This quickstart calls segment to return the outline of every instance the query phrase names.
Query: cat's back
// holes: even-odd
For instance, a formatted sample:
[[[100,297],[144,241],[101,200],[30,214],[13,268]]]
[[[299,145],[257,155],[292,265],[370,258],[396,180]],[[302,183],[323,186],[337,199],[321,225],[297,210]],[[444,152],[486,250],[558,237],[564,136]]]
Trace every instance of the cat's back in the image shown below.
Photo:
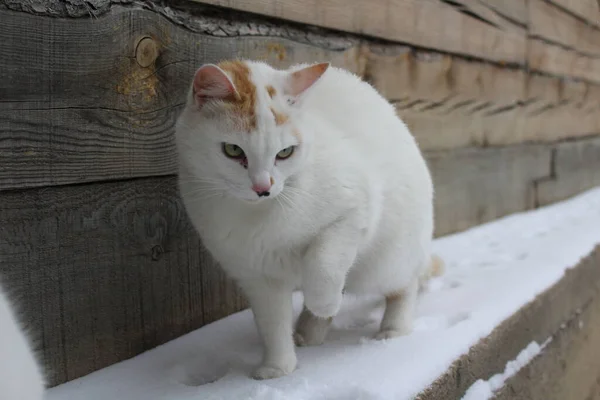
[[[23,400],[42,400],[44,390],[44,381],[39,367],[31,350],[29,342],[15,316],[13,308],[6,295],[0,286],[0,399]]]
[[[307,98],[306,105],[312,115],[317,115],[319,121],[324,121],[333,133],[328,135],[326,128],[317,135],[321,149],[342,148],[343,154],[336,158],[351,164],[360,161],[360,168],[368,174],[381,176],[388,186],[395,186],[392,181],[404,187],[411,180],[424,182],[425,191],[430,193],[430,176],[423,157],[415,139],[407,127],[397,114],[395,108],[372,86],[351,72],[338,68],[330,67]],[[398,171],[412,170],[410,176],[399,175]]]
[[[351,72],[331,66],[314,88],[306,102],[306,106],[313,115],[318,115],[321,121],[325,121],[338,131],[325,140],[337,141],[342,136],[345,142],[353,142],[361,157],[374,158],[385,161],[385,155],[390,154],[389,149],[395,146],[402,149],[409,158],[421,158],[416,142],[403,121],[397,116],[395,108],[372,86]]]

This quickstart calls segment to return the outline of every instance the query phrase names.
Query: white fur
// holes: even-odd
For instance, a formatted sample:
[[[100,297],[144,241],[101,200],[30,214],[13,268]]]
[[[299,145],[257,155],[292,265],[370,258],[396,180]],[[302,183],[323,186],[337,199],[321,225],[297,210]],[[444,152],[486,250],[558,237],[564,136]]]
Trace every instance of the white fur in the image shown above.
[[[6,296],[0,286],[0,400],[42,400],[44,390],[44,380],[39,367],[33,354],[28,340],[17,322]]]
[[[295,99],[285,95],[291,72],[307,66],[296,66],[287,71],[276,70],[263,63],[248,62],[257,91],[257,129],[250,133],[237,131],[229,116],[220,111],[218,102],[200,110],[195,105],[192,92],[177,125],[176,136],[180,161],[180,188],[186,208],[205,245],[230,276],[236,280],[248,296],[265,348],[263,363],[252,376],[260,379],[276,377],[289,373],[296,367],[291,300],[293,290],[304,291],[306,313],[296,334],[299,344],[319,344],[324,338],[324,323],[315,317],[332,317],[339,310],[343,290],[349,293],[396,294],[397,300],[389,306],[378,337],[388,338],[409,332],[419,279],[429,265],[433,225],[432,184],[429,171],[414,139],[391,105],[369,85],[345,70],[330,67],[316,83]],[[276,180],[270,197],[260,199],[250,188],[253,177],[266,172]],[[222,155],[220,142],[236,144],[248,154],[249,170]],[[289,145],[298,145],[297,151],[288,159],[274,163],[276,153]],[[276,127],[270,106],[290,116],[288,123]],[[272,100],[264,89],[267,84],[275,87],[277,94]],[[302,144],[293,136],[293,128],[302,134]]]

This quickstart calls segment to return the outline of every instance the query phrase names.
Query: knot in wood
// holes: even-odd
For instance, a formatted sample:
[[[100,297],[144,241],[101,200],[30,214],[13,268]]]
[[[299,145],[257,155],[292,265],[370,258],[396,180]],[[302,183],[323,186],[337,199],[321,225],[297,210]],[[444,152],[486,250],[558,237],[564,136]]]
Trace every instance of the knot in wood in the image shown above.
[[[135,53],[135,57],[137,62],[141,67],[146,68],[152,65],[158,57],[159,53],[158,46],[155,40],[150,37],[145,36],[139,40],[136,46]]]
[[[164,250],[162,246],[160,245],[156,245],[152,247],[151,252],[151,256],[152,260],[157,261],[161,259],[164,252]]]

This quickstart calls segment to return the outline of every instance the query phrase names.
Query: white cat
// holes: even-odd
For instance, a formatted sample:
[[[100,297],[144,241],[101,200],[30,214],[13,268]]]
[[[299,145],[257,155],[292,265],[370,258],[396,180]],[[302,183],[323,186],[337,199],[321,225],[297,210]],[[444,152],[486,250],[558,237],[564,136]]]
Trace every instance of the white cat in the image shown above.
[[[196,72],[186,105],[178,121],[176,135],[180,164],[180,188],[187,211],[207,248],[247,295],[265,348],[262,364],[252,375],[257,380],[278,377],[294,371],[297,362],[294,345],[315,345],[323,342],[332,317],[339,311],[343,292],[386,296],[386,309],[377,338],[392,338],[409,332],[420,281],[429,275],[432,262],[430,251],[433,230],[432,183],[429,171],[414,139],[393,108],[375,89],[353,74],[325,63],[295,66],[285,71],[274,69],[264,63],[249,61],[229,61],[216,65],[206,64]],[[305,306],[293,334],[292,291],[303,290]]]
[[[43,396],[45,383],[39,366],[31,349],[29,341],[16,320],[10,304],[1,287],[0,288],[0,400],[41,400]]]

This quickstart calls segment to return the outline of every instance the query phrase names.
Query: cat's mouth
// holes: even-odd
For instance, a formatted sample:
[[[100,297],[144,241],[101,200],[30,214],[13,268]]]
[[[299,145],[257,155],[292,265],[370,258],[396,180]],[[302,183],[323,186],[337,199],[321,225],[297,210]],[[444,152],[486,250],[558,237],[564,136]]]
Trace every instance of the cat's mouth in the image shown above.
[[[280,191],[271,190],[266,193],[262,192],[261,193],[257,193],[253,191],[250,193],[245,193],[240,196],[235,196],[244,202],[250,204],[256,204],[263,203],[276,198]]]
[[[269,190],[265,190],[258,192],[250,188],[248,188],[231,185],[228,191],[228,196],[235,198],[243,203],[250,204],[259,204],[274,199],[283,191],[283,187],[278,185],[272,186]]]

